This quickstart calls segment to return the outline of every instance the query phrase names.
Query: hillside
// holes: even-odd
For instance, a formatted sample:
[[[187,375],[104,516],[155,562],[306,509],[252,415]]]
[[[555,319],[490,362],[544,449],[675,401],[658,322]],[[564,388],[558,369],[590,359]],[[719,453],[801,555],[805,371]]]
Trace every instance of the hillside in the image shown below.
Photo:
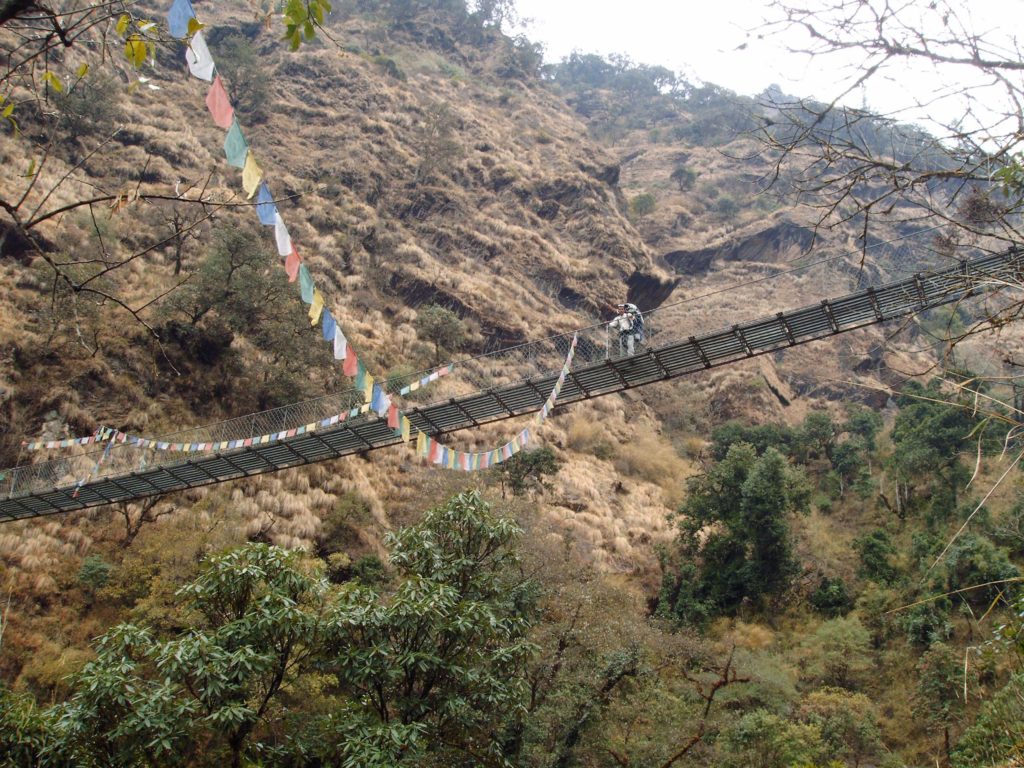
[[[0,535],[0,588],[10,597],[0,633],[0,681],[42,704],[69,696],[69,677],[97,654],[90,641],[120,620],[171,633],[189,625],[176,590],[193,578],[203,557],[249,542],[275,544],[309,556],[335,585],[381,589],[397,583],[389,535],[471,486],[523,525],[521,572],[541,580],[532,627],[538,655],[521,666],[534,691],[514,741],[521,765],[661,765],[696,733],[677,764],[746,765],[768,732],[790,739],[780,752],[816,765],[921,765],[950,757],[949,729],[960,738],[1017,667],[988,647],[966,702],[949,674],[936,683],[943,706],[929,709],[900,682],[925,691],[928,669],[990,639],[993,622],[980,599],[918,611],[905,621],[885,613],[933,592],[1015,576],[1022,555],[1015,487],[1001,486],[988,502],[983,531],[934,574],[926,567],[984,492],[963,487],[975,421],[949,426],[953,463],[899,462],[924,440],[906,422],[945,419],[890,395],[914,376],[936,373],[943,325],[969,321],[965,311],[870,329],[697,376],[559,409],[537,435],[556,465],[515,488],[497,473],[465,475],[427,466],[410,449],[395,449],[78,515],[3,525]],[[663,71],[627,66],[628,88],[600,69],[543,66],[536,48],[457,4],[338,2],[321,35],[292,52],[248,1],[197,4],[206,39],[292,238],[340,326],[372,370],[398,376],[608,320],[619,301],[634,302],[680,334],[706,331],[855,290],[867,278],[899,276],[942,260],[908,259],[895,242],[910,231],[898,224],[874,233],[885,244],[863,256],[855,229],[817,229],[816,213],[762,187],[768,164],[747,134],[753,102],[709,85],[669,84]],[[277,262],[272,235],[259,224],[204,101],[208,85],[187,75],[178,43],[166,43],[138,77],[126,66],[92,59],[88,77],[74,80],[86,52],[72,47],[59,64],[66,87],[13,85],[20,131],[0,134],[5,201],[22,200],[0,226],[0,463],[8,467],[46,455],[23,452],[21,441],[90,434],[102,425],[152,435],[260,411],[350,386]],[[699,517],[702,483],[731,457],[743,472],[784,473],[793,568],[786,591],[727,600],[679,532]],[[984,334],[963,346],[959,362],[987,371],[1020,345],[1012,327],[997,344]],[[304,699],[325,711],[331,688],[312,673],[285,693],[298,714]],[[503,422],[450,439],[478,451],[504,441],[513,428]],[[424,320],[437,306],[449,311],[460,332],[442,343]],[[844,707],[872,727],[835,735]],[[1005,467],[985,463],[975,482],[993,484]],[[869,542],[880,542],[874,572],[864,565]],[[748,440],[759,452],[738,458],[730,448]],[[97,202],[33,221],[90,196]],[[711,518],[699,538],[730,527]],[[212,748],[186,764],[225,757]],[[456,764],[428,754],[417,765]],[[466,765],[492,763],[469,750]]]

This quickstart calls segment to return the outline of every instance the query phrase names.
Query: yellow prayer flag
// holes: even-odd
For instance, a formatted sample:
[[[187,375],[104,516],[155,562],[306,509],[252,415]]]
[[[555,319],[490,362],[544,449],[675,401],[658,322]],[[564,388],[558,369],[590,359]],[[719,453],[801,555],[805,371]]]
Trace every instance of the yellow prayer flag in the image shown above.
[[[312,325],[316,326],[319,324],[322,311],[324,307],[324,303],[322,295],[319,291],[319,289],[314,287],[314,291],[309,311],[309,318]]]
[[[409,386],[409,391],[414,391],[419,389],[420,387],[420,383],[417,379],[417,381],[411,382]]]
[[[255,159],[253,152],[249,151],[247,155],[242,175],[243,188],[250,200],[255,195],[262,179],[262,171]]]
[[[411,430],[411,423],[408,418],[403,415],[400,422],[401,426],[401,433],[403,442],[408,442],[410,438]]]
[[[447,466],[450,469],[455,469],[456,465],[456,458],[457,450],[449,448],[447,456],[448,459]]]
[[[418,429],[417,431],[416,450],[418,454],[422,455],[426,454],[426,434]]]
[[[370,408],[371,407],[369,403],[364,403],[366,404],[361,405],[359,409],[360,414],[361,413],[365,413],[369,412]]]
[[[365,376],[365,383],[363,391],[364,399],[371,400],[373,392],[374,378],[368,371]]]

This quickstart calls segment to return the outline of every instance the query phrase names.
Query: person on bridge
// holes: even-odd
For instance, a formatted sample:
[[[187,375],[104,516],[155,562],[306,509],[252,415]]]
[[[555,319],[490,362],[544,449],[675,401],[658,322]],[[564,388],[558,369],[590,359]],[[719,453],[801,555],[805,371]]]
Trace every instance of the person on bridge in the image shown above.
[[[616,306],[617,310],[621,313],[626,313],[630,315],[632,322],[635,341],[642,344],[645,340],[644,318],[638,307],[634,304],[627,302]]]
[[[633,355],[635,351],[635,345],[643,340],[643,330],[642,319],[638,322],[635,315],[627,309],[628,305],[623,304],[616,307],[619,313],[608,325],[609,334],[608,347],[608,355],[610,356],[612,332],[617,332],[619,344],[618,356]]]

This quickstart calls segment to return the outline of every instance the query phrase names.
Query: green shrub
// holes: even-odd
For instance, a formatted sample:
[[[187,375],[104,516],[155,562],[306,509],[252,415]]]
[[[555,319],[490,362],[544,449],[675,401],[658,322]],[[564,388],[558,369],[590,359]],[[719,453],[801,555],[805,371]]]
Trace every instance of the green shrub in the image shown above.
[[[635,218],[640,218],[653,213],[656,208],[657,201],[653,194],[647,193],[643,193],[633,198],[630,202],[630,212]]]

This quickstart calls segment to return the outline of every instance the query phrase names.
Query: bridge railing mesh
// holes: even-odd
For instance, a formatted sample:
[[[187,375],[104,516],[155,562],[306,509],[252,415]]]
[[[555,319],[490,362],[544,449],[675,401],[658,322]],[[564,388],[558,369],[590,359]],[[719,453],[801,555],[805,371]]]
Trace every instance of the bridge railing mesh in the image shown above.
[[[795,278],[786,282],[786,295],[779,295],[778,266],[749,264],[744,298],[736,301],[728,286],[713,291],[713,280],[702,280],[702,288],[710,282],[712,289],[645,313],[646,345],[661,346],[722,327],[726,317],[729,325],[745,323],[764,315],[764,306],[797,306],[817,298],[822,284],[829,285],[832,296],[883,281],[880,273],[869,274],[852,259],[820,259],[784,272]],[[574,369],[628,354],[627,349],[602,321],[585,328],[479,356],[454,360],[451,373],[403,397],[396,396],[400,389],[422,378],[427,371],[389,379],[385,385],[400,407],[408,409],[557,373],[566,357],[574,332],[579,336],[573,364]],[[109,446],[82,449],[44,461],[0,471],[0,496],[22,496],[70,486],[101,477],[115,477],[168,463],[176,464],[195,455],[188,452],[158,450],[117,442]],[[245,416],[150,437],[154,441],[175,444],[221,443],[281,432],[349,412],[363,403],[363,394],[353,388],[336,393]],[[950,258],[938,256],[922,244],[915,252],[913,244],[905,241],[891,251],[892,261],[904,274],[950,266]],[[345,419],[349,425],[377,417],[373,412]],[[764,295],[751,300],[751,291]],[[899,277],[890,269],[887,278]]]

